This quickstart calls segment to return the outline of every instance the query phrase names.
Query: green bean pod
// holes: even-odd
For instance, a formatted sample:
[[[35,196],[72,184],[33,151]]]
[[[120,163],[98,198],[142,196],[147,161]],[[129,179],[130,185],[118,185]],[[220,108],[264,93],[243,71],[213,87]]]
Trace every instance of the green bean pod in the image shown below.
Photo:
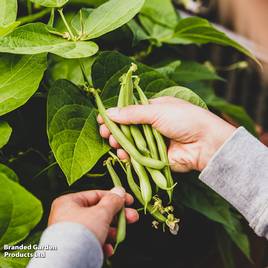
[[[143,130],[146,142],[148,146],[150,154],[153,159],[159,159],[158,154],[158,150],[155,142],[153,133],[152,132],[151,126],[147,125],[142,125]],[[135,104],[138,104],[138,100],[137,100],[134,95],[134,100]]]
[[[124,107],[133,103],[133,89],[132,74],[137,70],[137,66],[134,64],[133,63],[127,73],[122,75],[120,79],[121,83],[117,106],[120,108]],[[133,143],[134,143],[129,126],[127,125],[120,125],[120,127],[125,136]]]
[[[165,177],[161,172],[161,171],[149,168],[147,168],[148,171],[151,176],[151,177],[155,183],[160,189],[164,190],[168,190],[167,188],[168,186],[167,181]]]
[[[126,164],[127,176],[127,180],[130,188],[133,193],[140,203],[144,206],[144,202],[139,188],[134,179],[133,176],[130,163],[128,163]],[[166,217],[162,215],[159,211],[154,211],[153,207],[149,204],[147,205],[147,209],[152,216],[158,221],[164,223],[166,222]]]
[[[158,151],[154,137],[151,126],[147,125],[142,125],[145,138],[147,142],[150,153],[152,158],[157,160],[159,159],[158,152]]]
[[[106,110],[96,89],[91,89],[91,91],[95,98],[96,104],[98,108],[98,110],[104,121],[106,126],[111,132],[114,137],[119,143],[126,152],[134,159],[142,165],[148,167],[150,167],[156,169],[163,169],[166,165],[167,164],[159,160],[153,159],[149,157],[143,156],[136,148],[127,138],[122,132],[118,126],[109,118],[106,112]]]
[[[131,157],[131,162],[135,171],[138,176],[140,185],[140,187],[142,198],[144,202],[144,207],[145,213],[147,208],[147,207],[152,198],[152,190],[149,178],[145,168],[140,164],[132,158]]]
[[[149,156],[150,155],[150,151],[147,149],[147,145],[146,141],[143,136],[139,128],[135,125],[131,125],[130,127],[130,131],[134,141],[139,151],[145,155]]]
[[[167,162],[169,161],[167,153],[167,149],[166,144],[163,137],[162,136],[156,129],[153,129],[153,133],[157,143],[159,151],[160,159]],[[172,176],[171,171],[169,166],[165,166],[167,167],[164,167],[163,172],[166,178],[168,188],[171,188],[167,191],[168,193],[168,194],[170,202],[172,201],[173,191],[174,181]]]
[[[126,221],[125,208],[123,207],[119,213],[118,220],[117,229],[116,240],[116,244],[114,248],[114,252],[115,252],[119,244],[123,242],[125,240],[126,236]],[[106,165],[109,173],[112,179],[114,186],[118,187],[122,187],[122,186],[121,182],[112,165],[111,160],[110,158],[106,160]]]
[[[167,163],[169,162],[167,152],[167,148],[164,140],[162,136],[156,129],[152,128],[152,131],[157,144],[159,154],[160,158],[162,161]],[[169,166],[166,166],[163,171],[167,181],[167,187],[171,189],[168,190],[169,199],[171,203],[173,192],[174,181],[172,177],[171,171]],[[134,82],[135,89],[137,90],[138,94],[142,104],[149,104],[149,102],[146,96],[142,90],[139,85],[139,78],[136,78],[136,80]]]

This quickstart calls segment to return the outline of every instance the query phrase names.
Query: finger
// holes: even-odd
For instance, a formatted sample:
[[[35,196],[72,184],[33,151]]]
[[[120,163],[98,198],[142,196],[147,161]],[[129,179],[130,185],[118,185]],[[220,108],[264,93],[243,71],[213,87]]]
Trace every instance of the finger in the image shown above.
[[[189,147],[190,146],[192,146],[190,144],[186,145],[173,142],[172,142],[169,148],[168,153],[169,162],[171,166],[171,169],[176,172],[187,172],[193,170],[193,164],[191,163],[195,162],[195,159],[189,151],[191,151]],[[188,146],[187,148],[185,147]]]
[[[116,149],[119,149],[121,146],[120,145],[111,134],[109,137],[109,143],[111,146],[112,147]]]
[[[106,243],[110,243],[108,242],[112,243],[116,240],[117,230],[115,227],[110,227],[110,229],[109,229],[107,238]]]
[[[97,122],[100,124],[104,124],[104,121],[102,117],[100,116],[102,115],[98,115],[97,118]]]
[[[105,244],[103,247],[104,254],[108,257],[111,257],[113,255],[114,251],[113,246],[110,244]]]
[[[130,208],[126,208],[125,211],[127,222],[129,224],[131,224],[137,222],[139,219],[139,215],[137,211],[137,210]]]
[[[120,210],[123,206],[125,202],[126,193],[125,192],[124,188],[120,187],[115,187],[100,200],[97,206],[99,211],[99,213],[100,211],[102,218],[103,216],[109,225],[112,221],[114,217]]]
[[[100,130],[100,135],[104,138],[108,139],[111,134],[111,133],[108,128],[107,128],[105,124],[102,124],[100,127],[99,132]]]
[[[169,96],[162,96],[164,97],[153,98],[149,100],[149,103],[152,104],[159,104],[168,103],[179,102],[180,100],[180,99]]]
[[[60,197],[55,200],[56,203],[63,202],[65,203],[69,201],[77,203],[80,206],[87,207],[95,205],[110,191],[98,190],[91,190],[89,191],[83,191],[76,193],[67,194]]]
[[[157,113],[160,112],[152,105],[132,105],[122,108],[111,108],[107,110],[108,116],[114,121],[121,124],[153,124],[157,117]]]
[[[129,156],[126,151],[120,148],[120,149],[117,150],[117,156],[122,160],[128,160],[129,158]]]
[[[125,204],[128,206],[132,205],[134,201],[134,198],[132,197],[133,196],[127,193],[125,196]]]

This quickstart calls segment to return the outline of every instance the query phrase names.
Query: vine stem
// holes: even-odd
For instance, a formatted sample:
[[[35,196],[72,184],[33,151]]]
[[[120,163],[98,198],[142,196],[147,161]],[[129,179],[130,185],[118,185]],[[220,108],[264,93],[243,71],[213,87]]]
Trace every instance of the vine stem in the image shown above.
[[[23,24],[28,23],[36,21],[36,20],[41,18],[48,14],[49,14],[51,9],[50,8],[46,8],[37,13],[30,15],[18,18],[18,22],[19,20],[20,24]]]
[[[62,19],[64,24],[68,31],[70,35],[72,40],[75,40],[75,37],[68,23],[65,18],[64,14],[63,13],[63,9],[59,9],[58,11]]]

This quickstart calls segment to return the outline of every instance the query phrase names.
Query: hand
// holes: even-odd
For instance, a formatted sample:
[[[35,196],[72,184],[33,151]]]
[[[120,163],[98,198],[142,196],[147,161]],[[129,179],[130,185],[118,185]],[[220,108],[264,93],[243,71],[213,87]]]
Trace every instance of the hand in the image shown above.
[[[130,206],[133,202],[133,197],[125,192],[125,190],[121,187],[117,187],[109,191],[103,191],[95,190],[64,195],[54,200],[52,204],[51,210],[48,222],[48,226],[59,222],[63,222],[67,221],[81,224],[90,230],[96,237],[104,248],[106,255],[111,256],[113,253],[113,248],[109,241],[115,239],[116,235],[116,228],[110,227],[111,224],[115,216],[122,208],[125,204]],[[126,208],[126,217],[128,223],[134,223],[140,218],[136,210],[130,208]]]
[[[215,153],[221,146],[232,134],[236,129],[231,125],[212,113],[199,107],[174,97],[161,97],[150,100],[150,105],[133,105],[123,108],[112,108],[107,111],[110,118],[114,121],[120,124],[150,124],[162,134],[170,140],[168,151],[169,160],[173,171],[182,172],[187,172],[191,170],[195,170],[202,171],[206,166],[208,162]],[[105,125],[102,118],[98,115],[98,121],[100,125],[100,133],[102,137],[109,138],[110,145],[118,150],[117,153],[121,160],[129,156],[122,150]]]

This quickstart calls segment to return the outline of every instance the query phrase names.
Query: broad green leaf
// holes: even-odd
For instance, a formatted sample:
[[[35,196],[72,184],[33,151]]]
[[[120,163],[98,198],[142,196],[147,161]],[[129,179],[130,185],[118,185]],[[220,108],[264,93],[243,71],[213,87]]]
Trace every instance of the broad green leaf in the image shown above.
[[[69,3],[79,4],[85,6],[90,6],[95,7],[100,5],[108,1],[109,0],[68,0],[71,2]]]
[[[85,34],[84,40],[93,39],[112,31],[122,26],[132,19],[140,10],[144,4],[144,0],[110,0],[92,11],[86,19],[84,24]]]
[[[167,88],[154,95],[154,98],[165,96],[170,96],[182,99],[189,102],[193,104],[201,107],[205,109],[207,109],[207,106],[205,102],[195,93],[191,90],[185,87],[178,86],[174,86],[174,87]]]
[[[3,268],[25,268],[30,260],[30,257],[19,258],[17,257],[5,257],[4,254],[0,253],[0,267]],[[39,232],[27,237],[28,238],[20,243],[24,245],[24,246],[28,246],[30,245],[33,247],[33,245],[38,245],[40,239],[41,233]],[[31,249],[15,250],[9,251],[12,253],[31,253],[29,254],[34,253],[35,250],[32,248]]]
[[[16,173],[11,169],[5,165],[1,163],[0,164],[0,175],[4,175],[8,177],[11,180],[15,182],[19,182],[19,179]]]
[[[172,80],[178,83],[183,82],[190,82],[202,80],[222,80],[217,74],[204,65],[193,61],[176,61],[172,62],[166,66],[157,69],[162,73],[165,74]]]
[[[117,98],[119,91],[120,86],[119,83],[119,79],[129,68],[133,60],[119,53],[115,52],[102,52],[98,57],[92,67],[92,78],[94,87],[102,89],[101,96],[107,108],[116,104]],[[169,79],[153,69],[141,63],[135,62],[139,68],[135,74],[140,76],[140,85],[149,97],[153,96],[156,93],[166,88],[177,85],[173,81],[169,80]]]
[[[133,37],[133,42],[132,42],[134,46],[138,44],[139,42],[150,39],[150,37],[137,22],[133,19],[127,24],[132,33]]]
[[[31,0],[31,2],[35,3],[35,4],[47,7],[61,7],[66,4],[69,0]]]
[[[97,53],[98,49],[97,44],[93,42],[73,41],[69,41],[53,34],[49,33],[47,29],[45,24],[41,23],[32,23],[19,27],[9,35],[0,38],[0,52],[16,54],[38,54],[48,52],[58,55],[65,58],[79,58],[88,57],[93,55]]]
[[[14,23],[16,21],[17,13],[17,0],[0,0],[0,27],[7,26]]]
[[[30,193],[24,188],[16,182],[9,178],[11,172],[4,173],[0,171],[0,208],[1,212],[0,217],[0,249],[6,244],[13,245],[23,240],[36,225],[40,220],[42,216],[42,206],[39,200]]]
[[[46,54],[41,54],[33,56],[21,56],[6,54],[1,56],[0,57],[0,115],[3,115],[21,106],[26,103],[29,99],[37,90],[40,82],[46,69]]]
[[[12,131],[12,129],[7,122],[3,121],[0,121],[0,149],[5,146],[8,142],[10,138]],[[1,172],[1,167],[0,170]]]
[[[191,17],[180,20],[178,23],[174,35],[164,41],[168,43],[177,44],[202,44],[213,43],[225,46],[230,46],[236,49],[242,53],[257,61],[250,51],[243,47],[223,33],[218,30],[211,24],[205,19],[197,17]]]
[[[141,12],[142,15],[149,18],[151,20],[157,24],[167,27],[172,29],[175,28],[179,20],[179,15],[173,5],[171,0],[146,0]]]
[[[47,108],[48,116],[48,120],[47,127],[49,142],[52,150],[57,161],[67,178],[68,183],[71,185],[89,171],[90,171],[99,159],[102,156],[109,150],[109,146],[105,144],[98,133],[98,125],[96,121],[97,113],[89,99],[82,94],[77,87],[67,80],[58,80],[52,87],[49,92]]]
[[[240,125],[244,126],[246,129],[254,135],[257,136],[256,130],[255,128],[255,124],[251,117],[249,116],[243,107],[236,105],[232,104],[221,98],[215,95],[215,94],[212,88],[203,83],[199,82],[193,82],[185,85],[187,86],[191,89],[203,99],[209,107],[217,111],[225,114],[229,116]]]
[[[0,26],[0,37],[7,35],[10,33],[16,28],[20,25],[20,22],[15,22],[7,26]]]
[[[139,18],[141,24],[149,35],[151,39],[155,39],[158,45],[159,42],[159,45],[162,41],[163,40],[169,39],[174,33],[174,29],[172,29],[166,26],[156,23],[150,18],[141,14],[140,13]]]
[[[80,86],[85,84],[84,78],[81,69],[79,62],[79,60],[71,59],[62,59],[56,63],[50,70],[52,79],[55,81],[61,79],[66,79],[74,83],[75,84]],[[80,59],[80,60],[85,68],[88,80],[91,81],[91,67],[94,62],[95,58],[94,57],[90,57],[88,58]]]
[[[197,211],[205,216],[211,220],[218,223],[222,225],[232,240],[240,249],[249,260],[250,258],[250,250],[249,241],[247,235],[243,231],[242,224],[240,223],[241,217],[226,201],[214,192],[200,182],[195,178],[186,178],[176,193],[176,202]]]

